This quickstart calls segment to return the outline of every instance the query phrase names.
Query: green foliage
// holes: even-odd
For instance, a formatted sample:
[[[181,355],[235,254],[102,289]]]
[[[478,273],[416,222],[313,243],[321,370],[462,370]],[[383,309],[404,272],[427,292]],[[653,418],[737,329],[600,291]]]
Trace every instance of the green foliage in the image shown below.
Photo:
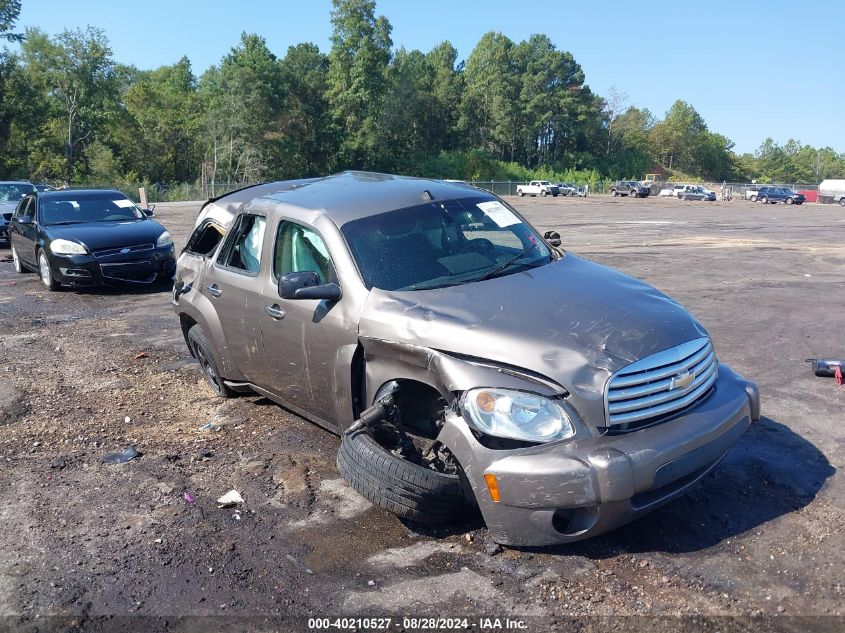
[[[54,37],[32,28],[22,37],[13,31],[20,11],[20,0],[0,0],[0,40],[22,40],[20,54],[0,51],[0,177],[25,177],[53,182],[113,184],[131,192],[142,184],[157,198],[212,195],[241,182],[314,176],[344,169],[364,169],[463,180],[525,181],[537,178],[586,184],[601,190],[604,179],[639,179],[659,165],[680,179],[816,182],[824,178],[845,177],[845,156],[827,148],[817,149],[792,140],[781,146],[768,138],[755,154],[735,155],[731,140],[711,130],[691,104],[677,100],[660,120],[647,110],[632,106],[613,88],[604,99],[592,92],[576,59],[540,33],[518,42],[499,32],[485,33],[463,63],[453,45],[445,40],[427,52],[392,47],[390,22],[377,14],[375,0],[331,0],[331,49],[325,53],[312,43],[296,44],[278,58],[260,35],[243,33],[238,44],[198,77],[187,58],[149,71],[115,63],[105,33],[95,28],[67,30]]]

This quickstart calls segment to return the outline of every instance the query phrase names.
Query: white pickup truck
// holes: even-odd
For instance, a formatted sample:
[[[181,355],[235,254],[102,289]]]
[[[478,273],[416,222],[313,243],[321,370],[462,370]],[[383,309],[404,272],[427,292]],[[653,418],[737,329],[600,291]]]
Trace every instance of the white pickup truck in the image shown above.
[[[560,192],[559,187],[550,183],[549,181],[541,180],[535,180],[530,182],[526,185],[519,185],[517,188],[517,195],[521,197],[526,195],[533,196],[544,196],[551,195],[556,198]]]

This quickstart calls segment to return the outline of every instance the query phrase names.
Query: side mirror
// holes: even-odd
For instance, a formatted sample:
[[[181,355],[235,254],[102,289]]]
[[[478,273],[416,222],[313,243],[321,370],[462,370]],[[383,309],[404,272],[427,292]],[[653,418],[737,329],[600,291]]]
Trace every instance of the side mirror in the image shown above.
[[[28,225],[33,223],[33,217],[31,216],[22,216],[24,217],[17,218],[18,223],[22,225]]]
[[[334,283],[320,284],[320,277],[315,271],[286,273],[278,279],[278,293],[281,298],[293,300],[302,300],[306,299],[336,301],[340,299],[342,295],[340,286]]]
[[[142,209],[142,211],[147,218],[155,217],[154,216],[154,205],[151,206],[153,207]]]
[[[544,239],[548,241],[551,246],[557,247],[561,245],[561,239],[559,234],[555,231],[547,231],[544,235]]]

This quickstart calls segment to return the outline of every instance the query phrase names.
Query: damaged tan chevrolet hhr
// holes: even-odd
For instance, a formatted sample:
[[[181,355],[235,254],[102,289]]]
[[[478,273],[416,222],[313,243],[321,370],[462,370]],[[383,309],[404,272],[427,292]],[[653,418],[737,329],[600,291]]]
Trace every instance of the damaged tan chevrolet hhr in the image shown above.
[[[372,502],[407,519],[433,523],[454,521],[476,504],[496,542],[513,545],[543,545],[580,540],[616,527],[684,493],[715,466],[761,412],[757,387],[718,361],[709,333],[681,305],[644,283],[560,249],[557,233],[538,234],[512,207],[494,195],[463,184],[348,171],[329,177],[259,185],[206,203],[179,262],[172,299],[188,345],[216,393],[225,398],[241,391],[255,391],[342,436],[337,463],[344,480]]]

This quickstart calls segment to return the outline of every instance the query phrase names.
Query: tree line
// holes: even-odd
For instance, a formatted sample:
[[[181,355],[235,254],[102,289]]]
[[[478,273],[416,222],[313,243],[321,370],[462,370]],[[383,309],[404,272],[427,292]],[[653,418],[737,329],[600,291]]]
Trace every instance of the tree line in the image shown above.
[[[36,28],[15,32],[21,0],[0,0],[0,39],[19,43],[19,53],[5,49],[0,56],[0,178],[26,177],[38,181],[75,183],[165,183],[188,182],[231,183],[312,176],[352,168],[444,178],[519,180],[543,176],[564,179],[641,178],[657,165],[690,179],[808,182],[845,175],[845,156],[827,148],[817,149],[791,140],[781,147],[768,138],[756,153],[737,155],[729,138],[710,130],[699,113],[688,103],[676,101],[660,120],[647,110],[628,104],[626,96],[612,89],[604,98],[591,90],[573,54],[558,49],[547,35],[538,34],[518,43],[495,31],[484,35],[464,62],[448,40],[425,52],[394,47],[389,20],[376,14],[375,0],[333,0],[331,49],[326,54],[312,43],[296,44],[278,58],[259,34],[246,34],[217,64],[196,75],[187,57],[152,71],[116,63],[105,32],[91,26],[50,35]]]

